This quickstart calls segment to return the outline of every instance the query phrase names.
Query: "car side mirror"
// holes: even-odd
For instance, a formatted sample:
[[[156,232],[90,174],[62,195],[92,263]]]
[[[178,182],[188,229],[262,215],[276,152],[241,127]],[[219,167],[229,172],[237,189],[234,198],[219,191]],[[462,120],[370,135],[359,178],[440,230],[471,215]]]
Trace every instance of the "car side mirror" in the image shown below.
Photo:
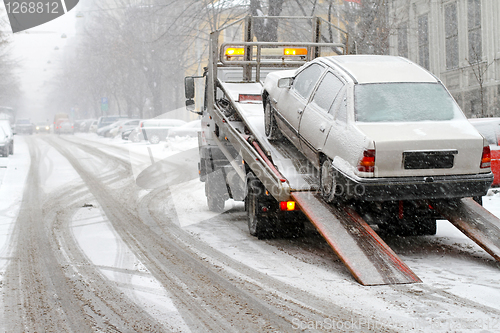
[[[278,80],[278,87],[281,88],[290,88],[293,80],[291,79],[293,78],[282,78]]]

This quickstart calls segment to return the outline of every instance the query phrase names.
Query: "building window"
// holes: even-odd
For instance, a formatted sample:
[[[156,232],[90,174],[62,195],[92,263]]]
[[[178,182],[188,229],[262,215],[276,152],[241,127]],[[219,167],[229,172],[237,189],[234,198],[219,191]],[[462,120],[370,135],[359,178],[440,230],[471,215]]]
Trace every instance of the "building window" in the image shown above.
[[[398,33],[398,55],[403,57],[408,58],[408,23],[403,23],[399,26]]]
[[[482,50],[481,27],[481,0],[468,0],[468,32],[469,54],[469,62],[473,62],[472,63],[481,61],[482,57]]]
[[[428,22],[428,15],[426,14],[418,17],[418,62],[423,68],[429,69],[429,45]]]
[[[457,68],[459,64],[458,45],[458,32],[457,11],[457,7],[456,3],[451,3],[445,7],[445,28],[446,50],[446,68],[449,69]]]

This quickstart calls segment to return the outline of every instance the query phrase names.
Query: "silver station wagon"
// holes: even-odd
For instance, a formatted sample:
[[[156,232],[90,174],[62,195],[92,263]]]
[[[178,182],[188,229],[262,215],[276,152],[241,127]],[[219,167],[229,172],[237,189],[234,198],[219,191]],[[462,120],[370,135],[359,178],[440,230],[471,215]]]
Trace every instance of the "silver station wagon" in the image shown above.
[[[329,202],[342,198],[357,198],[370,201],[387,200],[408,200],[469,197],[485,195],[493,179],[490,167],[490,153],[488,143],[468,121],[457,104],[439,79],[418,65],[404,58],[391,56],[347,55],[318,58],[297,69],[272,72],[266,77],[263,93],[265,131],[269,140],[280,140],[284,136],[303,153],[319,171],[319,185],[324,199]]]

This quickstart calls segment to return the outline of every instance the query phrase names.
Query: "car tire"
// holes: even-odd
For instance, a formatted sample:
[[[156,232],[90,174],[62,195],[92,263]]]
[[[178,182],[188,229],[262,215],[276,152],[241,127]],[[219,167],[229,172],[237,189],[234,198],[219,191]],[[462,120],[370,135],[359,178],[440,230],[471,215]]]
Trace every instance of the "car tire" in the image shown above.
[[[10,155],[13,155],[14,153],[14,146],[13,143],[10,147],[9,152]]]
[[[158,144],[160,142],[160,138],[159,135],[155,134],[154,134],[150,136],[148,141],[152,144]]]
[[[5,146],[2,154],[3,157],[8,157],[10,153],[9,152],[9,146],[7,146],[9,145]]]
[[[269,206],[269,201],[270,199],[265,196],[265,187],[255,175],[250,172],[247,177],[247,194],[245,200],[245,205],[247,213],[247,222],[250,234],[260,239],[270,238],[273,233],[273,218],[269,215],[274,212],[268,210],[264,213],[263,206]]]
[[[265,133],[265,134],[268,139],[269,140],[273,141],[281,139],[282,137],[281,133],[277,125],[274,113],[276,112],[272,106],[270,101],[267,101],[264,111]]]
[[[320,175],[320,187],[321,195],[324,200],[329,203],[336,201],[336,196],[339,196],[336,192],[338,183],[335,168],[334,170],[332,163],[332,159],[326,158],[321,162]]]

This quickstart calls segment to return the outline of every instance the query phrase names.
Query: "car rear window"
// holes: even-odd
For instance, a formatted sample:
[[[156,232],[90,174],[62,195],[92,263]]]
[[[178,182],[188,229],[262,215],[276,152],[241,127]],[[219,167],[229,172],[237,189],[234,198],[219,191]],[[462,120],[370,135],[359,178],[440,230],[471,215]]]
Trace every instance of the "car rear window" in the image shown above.
[[[407,122],[430,121],[442,121],[458,119],[465,119],[465,117],[451,96],[441,84],[437,83],[385,83],[383,84],[364,84],[355,86],[355,107],[356,121],[361,122]]]

